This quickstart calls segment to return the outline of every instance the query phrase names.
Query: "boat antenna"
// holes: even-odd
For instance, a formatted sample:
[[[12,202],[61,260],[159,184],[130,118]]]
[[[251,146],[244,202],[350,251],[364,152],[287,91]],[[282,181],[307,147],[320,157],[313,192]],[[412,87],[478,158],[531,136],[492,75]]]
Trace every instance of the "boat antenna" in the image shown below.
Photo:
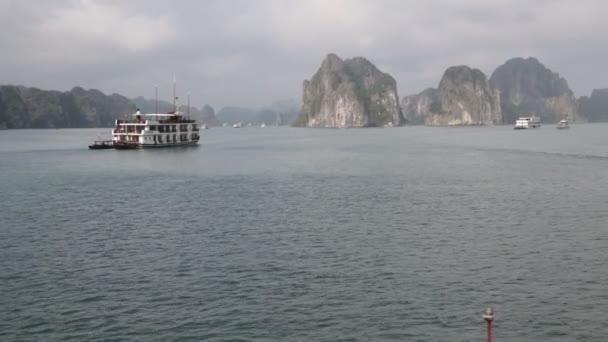
[[[187,103],[188,101],[187,108],[187,116],[189,121],[190,117],[190,92],[188,92],[187,97]]]
[[[155,87],[155,113],[154,111],[155,115],[155,119],[157,119],[158,109],[158,88],[156,84]]]
[[[174,109],[173,111],[175,115],[177,111],[176,104],[177,97],[176,96],[176,77],[174,73],[173,93],[173,100]]]

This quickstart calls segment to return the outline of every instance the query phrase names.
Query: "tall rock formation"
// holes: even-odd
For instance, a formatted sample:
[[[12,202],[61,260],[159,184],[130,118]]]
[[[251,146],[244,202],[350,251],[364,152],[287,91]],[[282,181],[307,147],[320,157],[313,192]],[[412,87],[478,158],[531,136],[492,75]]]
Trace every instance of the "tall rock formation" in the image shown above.
[[[405,97],[402,101],[405,116],[409,123],[416,124],[453,126],[458,125],[480,125],[497,124],[502,122],[502,118],[498,94],[491,89],[487,78],[482,71],[465,66],[454,66],[446,69],[437,89],[430,88],[418,94]]]
[[[303,100],[301,112],[295,122],[295,126],[308,127],[359,127],[382,126],[386,124],[399,125],[403,124],[404,120],[399,101],[395,79],[389,75],[378,70],[371,62],[361,57],[343,60],[334,54],[329,54],[323,62],[320,68],[311,80],[304,81],[303,88]]]
[[[604,89],[594,89],[590,97],[584,96],[580,98],[578,102],[580,111],[585,117],[589,122],[604,122],[608,121],[608,88]]]
[[[500,92],[501,106],[503,114],[503,122],[507,124],[514,123],[519,116],[523,116],[533,113],[540,116],[542,122],[555,122],[565,118],[571,121],[583,120],[577,108],[577,101],[566,80],[546,67],[534,58],[513,58],[497,68],[493,73],[490,79],[491,86]]]
[[[209,126],[217,126],[221,125],[220,121],[216,117],[214,108],[211,105],[207,104],[202,107],[202,108],[199,115],[201,121],[205,124]]]

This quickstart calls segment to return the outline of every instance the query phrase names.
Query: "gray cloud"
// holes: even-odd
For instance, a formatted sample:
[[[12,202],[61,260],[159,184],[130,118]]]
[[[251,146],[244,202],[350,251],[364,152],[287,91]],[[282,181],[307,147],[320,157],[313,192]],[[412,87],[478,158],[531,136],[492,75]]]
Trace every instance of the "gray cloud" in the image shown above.
[[[50,89],[68,89],[75,85],[133,96],[153,97],[155,84],[164,98],[169,98],[173,74],[177,75],[179,92],[190,91],[195,104],[210,103],[217,107],[225,105],[263,105],[278,99],[300,98],[302,81],[312,76],[327,53],[333,52],[343,57],[364,56],[397,79],[401,96],[436,86],[444,70],[451,65],[465,64],[482,69],[488,75],[508,58],[534,56],[566,78],[577,95],[588,94],[592,88],[608,86],[602,72],[608,64],[608,46],[603,43],[603,33],[608,31],[608,23],[603,17],[608,11],[608,2],[594,0],[568,1],[481,0],[437,1],[364,0],[216,0],[148,1],[90,0],[28,1],[0,0],[1,43],[0,66],[1,83],[19,84]]]

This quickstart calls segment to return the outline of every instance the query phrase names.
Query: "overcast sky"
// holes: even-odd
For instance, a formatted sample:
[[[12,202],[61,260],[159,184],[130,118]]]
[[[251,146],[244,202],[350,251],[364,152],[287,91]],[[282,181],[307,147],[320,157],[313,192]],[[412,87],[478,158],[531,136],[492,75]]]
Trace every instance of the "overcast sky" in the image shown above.
[[[155,84],[159,89],[159,97],[170,100],[173,75],[177,75],[178,91],[183,97],[189,89],[193,104],[209,103],[218,109],[226,105],[261,106],[277,100],[290,99],[301,100],[302,81],[315,73],[326,54],[332,52],[342,57],[364,56],[397,79],[400,97],[436,86],[446,67],[463,64],[479,68],[489,76],[495,67],[512,57],[535,56],[548,67],[564,76],[577,96],[588,94],[593,88],[608,87],[608,19],[608,0],[438,0],[434,1],[380,0],[129,0],[0,0],[0,84],[16,84],[64,91],[77,85],[132,97],[140,95],[153,99]]]

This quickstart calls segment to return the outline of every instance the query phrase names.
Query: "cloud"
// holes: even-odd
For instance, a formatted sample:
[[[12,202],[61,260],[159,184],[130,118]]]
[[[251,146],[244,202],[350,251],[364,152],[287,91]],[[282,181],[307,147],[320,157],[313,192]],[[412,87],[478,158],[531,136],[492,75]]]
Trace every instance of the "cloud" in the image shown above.
[[[161,45],[175,37],[170,16],[159,16],[153,17],[138,13],[128,12],[118,6],[94,0],[81,0],[68,7],[56,8],[40,25],[40,35],[49,37],[55,41],[62,41],[91,42],[110,49],[124,49],[128,51],[145,51]]]
[[[589,93],[593,87],[606,87],[608,82],[599,71],[607,68],[608,48],[600,35],[608,30],[608,22],[602,18],[608,11],[608,3],[600,0],[582,0],[575,5],[569,0],[541,0],[532,2],[521,0],[439,0],[419,1],[397,0],[208,0],[204,1],[188,0],[165,1],[155,0],[94,0],[22,1],[0,0],[0,43],[4,47],[0,59],[0,73],[4,82],[54,89],[68,89],[75,85],[99,88],[106,92],[116,92],[131,96],[150,96],[155,84],[159,84],[159,94],[165,82],[168,88],[175,73],[180,81],[178,88],[191,90],[194,102],[222,105],[261,105],[285,98],[300,99],[302,80],[312,77],[327,53],[333,52],[343,57],[364,56],[397,79],[401,97],[437,84],[445,69],[452,65],[467,64],[489,73],[508,58],[534,56],[566,78],[578,95]]]

